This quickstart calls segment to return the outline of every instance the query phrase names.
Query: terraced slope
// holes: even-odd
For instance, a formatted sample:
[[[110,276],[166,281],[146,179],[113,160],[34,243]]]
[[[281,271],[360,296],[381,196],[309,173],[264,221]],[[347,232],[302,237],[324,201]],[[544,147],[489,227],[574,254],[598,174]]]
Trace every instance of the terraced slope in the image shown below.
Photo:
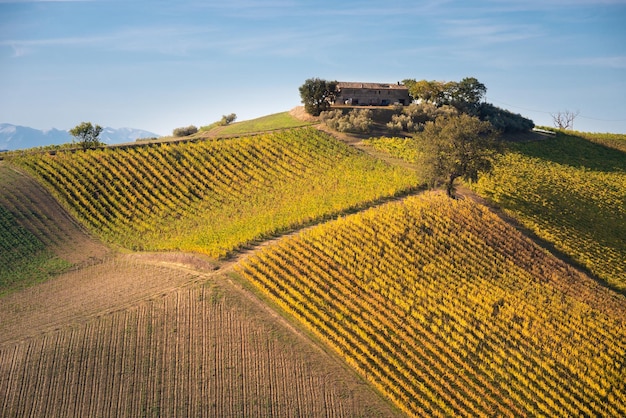
[[[351,366],[409,414],[419,416],[626,416],[626,298],[604,287],[550,255],[486,209],[469,200],[455,201],[438,194],[427,194],[392,203],[310,229],[264,249],[238,268],[243,276],[340,354]]]
[[[601,279],[616,289],[626,292],[626,204],[626,153],[599,145],[578,137],[563,135],[547,141],[512,144],[511,151],[501,158],[492,174],[481,179],[474,187],[478,192],[496,202],[541,238],[554,244],[556,248],[570,256]]]
[[[330,136],[312,128],[305,128],[270,134],[235,139],[159,145],[50,155],[25,156],[11,161],[29,170],[46,184],[66,207],[103,240],[134,250],[179,250],[200,252],[215,257],[223,257],[248,243],[382,199],[413,190],[415,181],[411,172],[383,163],[338,141]]]

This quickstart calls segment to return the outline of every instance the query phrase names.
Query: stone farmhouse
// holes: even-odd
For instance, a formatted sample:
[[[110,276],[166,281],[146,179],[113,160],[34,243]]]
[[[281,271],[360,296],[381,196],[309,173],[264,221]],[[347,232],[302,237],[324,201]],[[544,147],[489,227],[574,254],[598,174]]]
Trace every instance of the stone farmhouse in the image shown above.
[[[395,84],[375,83],[345,82],[337,82],[337,89],[338,92],[334,104],[338,105],[385,106],[396,104],[409,105],[411,102],[407,87],[399,82]]]

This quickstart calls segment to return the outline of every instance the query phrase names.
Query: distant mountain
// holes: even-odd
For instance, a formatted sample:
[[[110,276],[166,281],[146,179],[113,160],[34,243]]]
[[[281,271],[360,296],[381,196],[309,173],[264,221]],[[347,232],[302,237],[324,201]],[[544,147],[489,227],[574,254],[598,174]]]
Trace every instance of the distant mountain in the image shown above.
[[[45,130],[40,130],[27,127],[4,123],[0,123],[0,150],[13,150],[52,145],[58,145],[72,142],[73,138],[68,131],[55,129]],[[100,140],[107,144],[114,144],[128,142],[133,142],[139,138],[156,137],[160,136],[154,133],[142,130],[129,128],[122,128],[116,129],[107,127],[103,129],[100,135]]]

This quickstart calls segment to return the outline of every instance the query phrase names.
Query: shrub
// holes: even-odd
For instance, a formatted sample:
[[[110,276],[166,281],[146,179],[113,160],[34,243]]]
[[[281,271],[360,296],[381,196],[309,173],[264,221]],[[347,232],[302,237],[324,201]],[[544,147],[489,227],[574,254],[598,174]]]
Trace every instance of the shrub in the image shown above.
[[[403,114],[393,115],[391,121],[387,123],[387,129],[393,133],[406,132],[417,132],[423,129],[423,124],[419,123],[415,123],[409,115]]]
[[[173,130],[173,136],[176,137],[183,137],[188,136],[194,134],[198,132],[198,128],[193,125],[189,125],[191,126],[177,128]]]
[[[452,116],[458,113],[456,109],[451,106],[446,105],[440,106],[431,103],[423,102],[425,103],[412,104],[402,109],[400,114],[393,115],[391,121],[386,124],[387,128],[393,133],[406,132],[413,133],[422,131],[426,122],[433,121],[440,116]]]
[[[479,108],[478,115],[481,120],[488,121],[498,130],[504,132],[520,132],[529,131],[534,127],[534,123],[532,120],[525,118],[519,114],[516,114],[504,109],[495,106],[489,103],[482,103]]]
[[[219,123],[217,123],[221,126],[225,126],[230,124],[236,120],[237,116],[235,113],[232,113],[228,115],[223,115]]]
[[[335,110],[322,112],[320,115],[322,122],[332,129],[341,132],[364,133],[369,133],[373,124],[372,115],[372,111],[368,109],[353,109],[347,114],[345,116],[341,110]]]

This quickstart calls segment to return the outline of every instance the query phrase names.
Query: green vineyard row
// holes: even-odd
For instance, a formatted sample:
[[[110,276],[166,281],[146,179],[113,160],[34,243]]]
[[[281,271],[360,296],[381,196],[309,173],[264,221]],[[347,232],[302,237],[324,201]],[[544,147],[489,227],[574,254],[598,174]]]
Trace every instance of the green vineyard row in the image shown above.
[[[13,289],[17,286],[27,285],[45,279],[47,275],[67,268],[70,264],[56,257],[46,250],[45,244],[29,231],[21,226],[12,214],[2,206],[0,206],[0,295],[6,291]]]
[[[420,416],[626,416],[626,329],[625,324],[626,300],[551,256],[494,215],[469,200],[456,201],[431,193],[417,197],[411,197],[315,227],[268,247],[242,263],[239,273],[333,348],[364,377],[409,414]]]
[[[47,154],[15,157],[12,162],[26,168],[45,183],[66,207],[103,240],[134,250],[166,250],[171,249],[195,251],[218,257],[224,257],[247,243],[357,207],[370,202],[404,193],[414,188],[415,179],[411,174],[370,157],[313,128],[304,128],[269,134],[224,140],[163,144],[129,148],[91,150],[86,152]]]
[[[493,200],[539,237],[554,244],[558,250],[566,254],[615,289],[626,290],[626,183],[626,155],[621,151],[605,147],[576,136],[559,135],[542,141],[507,143],[508,151],[497,162],[491,175],[482,177],[473,187],[478,193]],[[378,138],[370,141],[371,146],[412,162],[417,161],[418,155],[411,139],[397,138]]]

